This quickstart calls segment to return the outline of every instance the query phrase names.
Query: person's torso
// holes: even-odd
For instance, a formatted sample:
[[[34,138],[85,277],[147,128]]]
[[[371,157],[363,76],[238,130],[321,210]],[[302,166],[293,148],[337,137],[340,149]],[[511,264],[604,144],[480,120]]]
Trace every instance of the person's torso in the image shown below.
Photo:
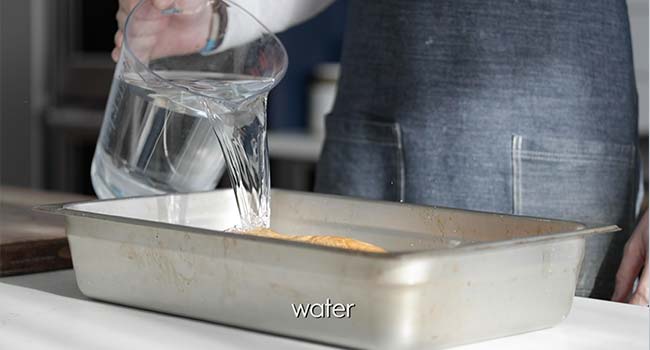
[[[601,158],[614,161],[597,166],[626,166],[633,161],[637,134],[636,97],[627,11],[624,1],[597,0],[585,2],[558,0],[489,1],[479,0],[412,1],[390,0],[366,1],[350,0],[338,96],[328,124],[360,123],[360,128],[335,125],[335,129],[355,129],[354,134],[336,133],[339,139],[366,133],[365,139],[388,133],[394,125],[400,137],[387,141],[399,144],[403,179],[401,199],[412,202],[516,213],[516,168],[521,157],[544,161],[544,157],[583,161]],[[558,177],[555,189],[571,186]],[[532,173],[523,161],[526,174]]]

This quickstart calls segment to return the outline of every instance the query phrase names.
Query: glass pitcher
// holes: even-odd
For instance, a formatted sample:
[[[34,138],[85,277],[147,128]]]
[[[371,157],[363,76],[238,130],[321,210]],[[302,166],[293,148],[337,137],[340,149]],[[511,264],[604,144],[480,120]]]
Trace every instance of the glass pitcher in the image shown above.
[[[243,162],[239,159],[230,159],[231,166],[248,166],[268,175],[268,154],[263,154],[266,149],[266,98],[269,91],[283,78],[287,65],[287,53],[278,38],[248,12],[233,1],[178,0],[168,9],[157,9],[150,0],[141,0],[126,19],[122,49],[115,73],[91,169],[92,183],[98,198],[150,195],[171,192],[190,192],[214,189],[227,166],[222,147],[239,147],[253,158]]]

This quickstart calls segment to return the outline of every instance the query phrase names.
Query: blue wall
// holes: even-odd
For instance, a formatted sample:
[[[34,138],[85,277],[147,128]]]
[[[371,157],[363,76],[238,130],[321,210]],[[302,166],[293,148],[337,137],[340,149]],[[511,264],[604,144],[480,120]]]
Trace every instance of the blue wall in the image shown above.
[[[308,89],[314,67],[318,64],[324,62],[339,62],[342,40],[345,23],[345,14],[348,0],[338,0],[326,10],[307,22],[279,34],[280,40],[284,43],[289,55],[289,67],[283,80],[270,94],[268,108],[268,123],[269,129],[276,130],[280,129],[285,130],[289,129],[298,130],[306,127],[308,106]]]

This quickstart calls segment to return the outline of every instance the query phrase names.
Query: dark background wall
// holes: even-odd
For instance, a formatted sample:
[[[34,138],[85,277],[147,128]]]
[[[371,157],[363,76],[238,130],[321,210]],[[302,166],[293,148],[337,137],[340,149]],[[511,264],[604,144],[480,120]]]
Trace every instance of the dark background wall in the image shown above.
[[[301,129],[306,126],[307,106],[307,88],[311,79],[312,69],[318,64],[324,62],[337,62],[340,57],[342,39],[345,23],[347,1],[339,0],[326,10],[315,18],[278,35],[284,44],[289,54],[289,68],[284,79],[270,94],[268,115],[269,119],[269,128],[274,129]]]

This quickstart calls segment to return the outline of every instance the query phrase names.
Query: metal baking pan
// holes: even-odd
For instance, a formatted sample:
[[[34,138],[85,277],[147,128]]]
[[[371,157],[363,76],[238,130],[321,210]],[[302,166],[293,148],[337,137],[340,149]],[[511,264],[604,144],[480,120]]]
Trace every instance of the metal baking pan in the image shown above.
[[[570,311],[578,273],[584,253],[585,235],[616,231],[617,226],[587,227],[579,223],[495,214],[277,190],[272,191],[272,229],[287,234],[327,234],[351,237],[384,247],[389,253],[365,253],[268,238],[223,232],[239,222],[233,192],[227,189],[201,193],[169,195],[44,206],[39,209],[66,216],[67,233],[79,288],[87,297],[283,335],[354,348],[381,349],[436,349],[550,327],[564,319]],[[334,313],[332,304],[341,304],[349,310],[348,314]],[[312,312],[305,317],[294,315],[299,307]],[[324,317],[323,303],[330,317]]]

